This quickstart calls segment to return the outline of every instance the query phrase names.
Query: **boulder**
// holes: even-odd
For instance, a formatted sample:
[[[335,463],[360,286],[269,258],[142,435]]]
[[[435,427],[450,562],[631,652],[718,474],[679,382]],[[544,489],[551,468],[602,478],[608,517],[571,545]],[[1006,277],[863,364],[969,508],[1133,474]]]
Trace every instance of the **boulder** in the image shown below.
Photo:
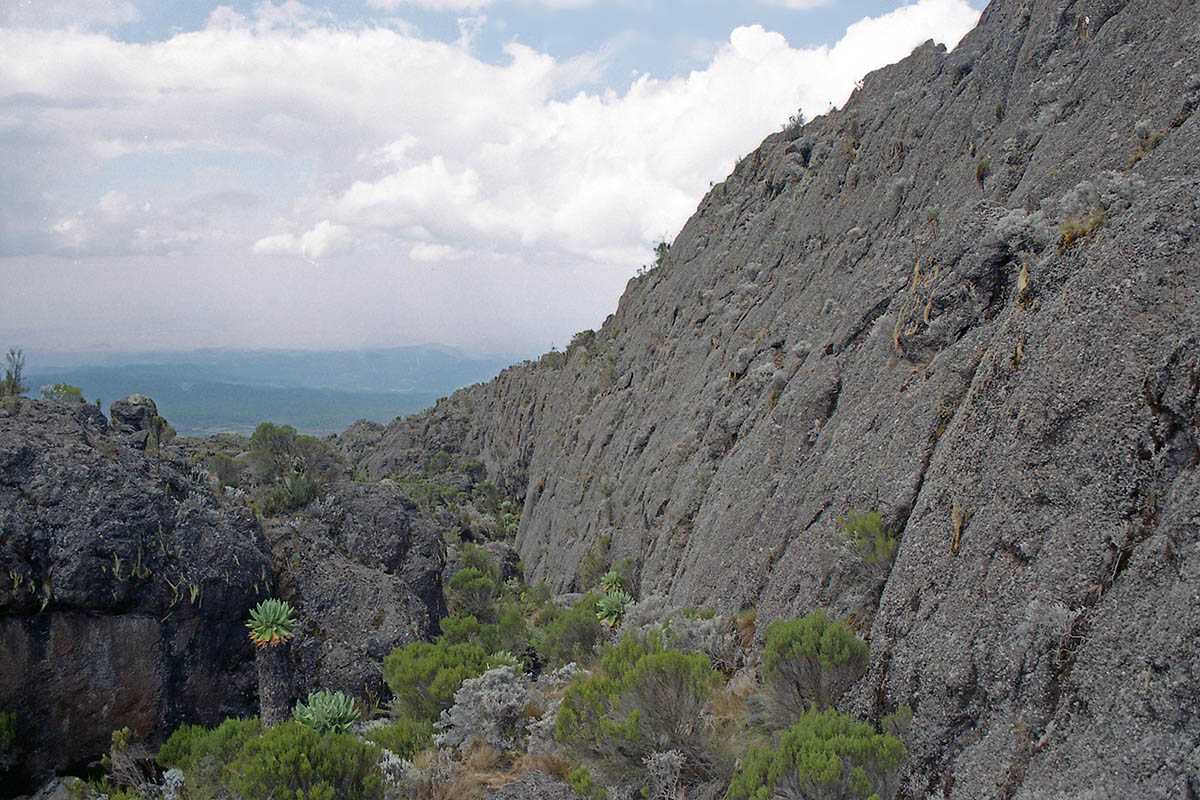
[[[274,591],[274,573],[268,546],[253,512],[242,505],[223,505],[183,464],[126,447],[79,407],[25,400],[17,416],[0,417],[0,642],[0,708],[15,714],[21,748],[18,787],[27,790],[54,771],[85,769],[108,749],[112,730],[126,726],[155,744],[183,721],[216,724],[226,716],[256,714],[253,655],[244,624],[249,607]]]
[[[579,795],[568,785],[555,780],[544,773],[532,772],[525,775],[519,780],[504,786],[487,796],[484,800],[579,800]]]

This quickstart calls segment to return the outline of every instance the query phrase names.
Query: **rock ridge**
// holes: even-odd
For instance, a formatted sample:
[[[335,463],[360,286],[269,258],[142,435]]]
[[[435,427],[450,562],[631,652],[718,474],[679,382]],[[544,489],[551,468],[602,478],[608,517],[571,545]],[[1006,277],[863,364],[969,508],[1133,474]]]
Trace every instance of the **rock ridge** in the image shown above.
[[[403,473],[440,449],[480,458],[497,484],[524,504],[517,545],[528,576],[561,591],[578,589],[577,567],[587,553],[632,565],[640,593],[733,610],[755,606],[761,622],[822,607],[859,625],[871,643],[872,669],[846,701],[858,715],[874,719],[904,703],[915,707],[907,795],[958,798],[1200,796],[1200,663],[1193,643],[1200,628],[1200,407],[1200,132],[1200,35],[1193,2],[996,0],[952,53],[927,42],[902,62],[869,75],[842,109],[770,136],[703,200],[660,266],[631,281],[617,309],[596,334],[457,393],[423,414],[347,431],[339,445],[371,477]],[[901,543],[889,574],[863,570],[837,531],[850,510],[877,510]]]

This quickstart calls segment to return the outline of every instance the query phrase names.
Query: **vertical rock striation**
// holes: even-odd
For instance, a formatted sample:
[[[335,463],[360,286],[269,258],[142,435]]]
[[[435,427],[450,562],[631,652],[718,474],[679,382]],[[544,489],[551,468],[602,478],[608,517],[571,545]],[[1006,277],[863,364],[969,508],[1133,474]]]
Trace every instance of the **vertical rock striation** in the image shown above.
[[[728,608],[755,605],[761,621],[823,607],[860,621],[872,645],[872,671],[847,699],[855,712],[872,718],[906,703],[915,707],[907,791],[914,796],[989,798],[1200,796],[1200,476],[1200,117],[1200,30],[1195,2],[996,0],[953,53],[926,43],[901,63],[870,74],[842,109],[769,137],[704,199],[660,266],[635,280],[593,341],[508,370],[490,383],[464,389],[426,414],[347,432],[359,467],[378,477],[410,468],[425,453],[454,449],[482,459],[504,490],[525,502],[518,545],[529,578],[572,589],[578,563],[589,550],[614,562],[632,558],[642,593]],[[838,519],[850,510],[878,510],[901,543],[891,573],[863,569],[838,535]]]

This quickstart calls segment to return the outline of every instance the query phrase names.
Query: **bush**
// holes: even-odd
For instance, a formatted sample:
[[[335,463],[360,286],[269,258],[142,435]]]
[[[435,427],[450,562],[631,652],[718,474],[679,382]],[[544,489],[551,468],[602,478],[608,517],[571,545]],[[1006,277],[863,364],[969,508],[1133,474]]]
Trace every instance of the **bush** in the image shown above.
[[[7,397],[17,396],[28,389],[23,380],[24,358],[22,351],[18,349],[10,349],[6,356],[6,367],[3,379],[0,382],[0,396]]]
[[[496,597],[496,588],[494,577],[474,567],[469,567],[455,573],[448,583],[449,603],[456,614],[473,615],[479,619],[489,621],[495,618],[494,602]]]
[[[336,473],[340,465],[338,456],[327,443],[315,437],[297,434],[292,426],[262,422],[253,433],[247,458],[249,471],[253,479],[262,485],[258,495],[260,510],[266,515],[303,507],[316,498],[322,483]]]
[[[468,644],[456,644],[415,642],[395,650],[384,659],[383,674],[395,697],[395,711],[418,720],[436,721],[441,713],[451,706],[455,692],[464,679],[477,677],[495,664],[494,660],[484,649]]]
[[[623,778],[648,782],[647,762],[654,754],[674,750],[682,755],[680,778],[686,785],[698,785],[722,773],[725,757],[705,721],[704,709],[720,680],[706,656],[662,649],[660,638],[645,644],[631,634],[603,654],[600,673],[573,684],[566,692],[558,709],[555,739],[572,747],[599,767]]]
[[[415,755],[428,746],[433,736],[433,724],[427,720],[417,720],[406,717],[401,717],[387,725],[373,729],[365,733],[366,739],[404,759],[411,761]]]
[[[554,614],[534,635],[534,647],[539,656],[552,668],[560,666],[572,661],[587,661],[592,656],[595,646],[603,634],[601,624],[596,614],[599,597],[589,593],[565,611],[555,610]]]
[[[753,748],[744,760],[742,769],[735,775],[725,796],[727,800],[768,800],[773,797],[894,798],[900,768],[908,755],[898,739],[888,734],[876,734],[872,728],[833,711],[809,711],[781,737],[778,749]]]
[[[644,655],[622,683],[620,712],[636,725],[635,749],[639,764],[655,752],[675,750],[684,755],[682,775],[686,783],[693,784],[711,779],[718,771],[718,758],[704,721],[703,709],[719,682],[719,677],[704,654],[684,654],[672,649]]]
[[[244,468],[237,460],[222,453],[213,453],[207,457],[206,462],[208,467],[216,477],[221,487],[227,486],[238,487],[240,484]]]
[[[377,764],[380,754],[379,748],[342,733],[321,734],[294,721],[288,721],[248,741],[226,771],[226,784],[242,800],[383,800],[384,794],[382,776]]]
[[[453,706],[441,716],[437,726],[442,732],[435,735],[434,740],[439,747],[453,747],[463,751],[470,749],[476,742],[482,742],[501,752],[517,749],[524,734],[522,722],[527,696],[527,680],[513,667],[505,666],[489,670],[478,677],[465,680],[455,693]]]
[[[502,649],[499,644],[499,631],[498,624],[482,623],[473,615],[452,614],[443,618],[440,622],[442,633],[437,641],[449,645],[467,644],[478,647],[487,652],[493,652],[498,649]]]
[[[884,527],[881,516],[877,511],[863,514],[851,510],[841,521],[841,529],[843,537],[850,545],[865,565],[871,566],[880,565],[890,565],[894,558],[899,543]]]
[[[177,729],[161,747],[156,760],[163,768],[178,768],[184,772],[186,795],[190,800],[205,800],[228,796],[221,779],[226,766],[234,760],[246,742],[261,733],[261,724],[257,718],[245,719],[227,719],[215,729],[207,729],[201,726],[186,724]]]
[[[766,630],[762,674],[768,688],[761,698],[759,721],[771,730],[787,728],[809,708],[826,709],[866,671],[869,653],[868,646],[839,622],[830,621],[824,611],[819,610],[800,620],[775,621]]]
[[[62,383],[40,387],[43,400],[53,401],[74,404],[80,404],[84,403],[82,392],[81,388]]]
[[[319,733],[335,732],[344,733],[360,718],[360,713],[351,698],[340,691],[323,690],[309,694],[307,704],[298,700],[292,714],[295,720]]]

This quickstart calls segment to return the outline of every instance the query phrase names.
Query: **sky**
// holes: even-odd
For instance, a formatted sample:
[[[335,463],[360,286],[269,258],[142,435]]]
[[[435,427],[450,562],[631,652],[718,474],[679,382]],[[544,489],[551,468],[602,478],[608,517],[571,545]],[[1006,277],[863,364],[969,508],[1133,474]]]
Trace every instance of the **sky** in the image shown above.
[[[809,119],[843,103],[863,74],[904,57],[927,38],[953,46],[979,19],[981,0],[746,0],[349,0],[210,3],[199,0],[0,0],[0,349],[128,351],[218,347],[342,349],[440,343],[482,353],[538,353],[567,343],[574,331],[598,327],[659,241],[671,241],[710,187],[799,109]]]

